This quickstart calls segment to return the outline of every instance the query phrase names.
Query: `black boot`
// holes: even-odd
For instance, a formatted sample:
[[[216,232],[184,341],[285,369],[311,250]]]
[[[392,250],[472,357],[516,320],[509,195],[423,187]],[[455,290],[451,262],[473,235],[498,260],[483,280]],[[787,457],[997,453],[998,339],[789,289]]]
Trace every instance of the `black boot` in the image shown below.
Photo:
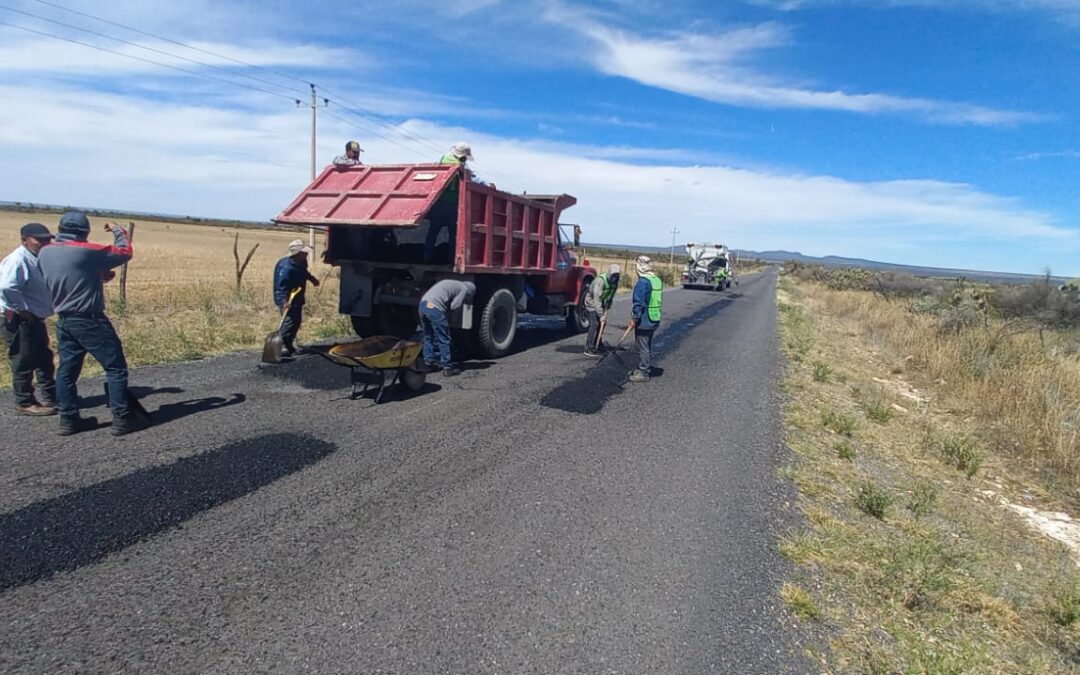
[[[97,427],[97,419],[93,417],[84,417],[77,414],[73,415],[60,415],[60,424],[59,435],[66,436],[85,431],[91,430]]]
[[[120,436],[145,429],[149,426],[149,422],[145,417],[129,412],[127,414],[113,417],[111,432],[112,436]]]

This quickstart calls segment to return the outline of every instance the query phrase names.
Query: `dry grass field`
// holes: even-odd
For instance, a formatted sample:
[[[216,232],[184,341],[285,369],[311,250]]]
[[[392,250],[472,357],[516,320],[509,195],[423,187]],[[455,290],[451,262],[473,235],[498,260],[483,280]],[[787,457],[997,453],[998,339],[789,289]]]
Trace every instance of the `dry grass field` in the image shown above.
[[[779,301],[783,347],[790,361],[785,378],[787,441],[798,459],[783,473],[794,482],[805,523],[785,537],[780,550],[799,567],[799,574],[779,592],[795,613],[830,637],[830,649],[815,655],[823,672],[895,673],[1073,673],[1080,670],[1080,522],[1057,512],[1079,513],[1076,419],[1080,405],[1080,365],[1068,330],[1005,334],[1007,323],[994,321],[942,333],[934,318],[914,312],[907,303],[865,291],[838,290],[788,276],[782,279]]]
[[[279,317],[272,300],[272,271],[277,260],[286,253],[286,245],[291,239],[308,236],[294,232],[232,228],[135,220],[134,257],[129,265],[126,304],[120,302],[118,280],[107,283],[107,312],[122,338],[131,366],[194,359],[236,350],[259,348],[268,333],[276,328]],[[349,322],[337,313],[338,280],[331,275],[320,289],[309,288],[307,308],[300,341],[351,333]],[[5,255],[19,244],[18,230],[25,222],[44,222],[54,233],[60,214],[0,212],[0,250]],[[260,246],[246,269],[240,293],[236,292],[233,241],[238,231],[241,260],[254,243]],[[101,228],[108,219],[92,218],[91,242],[110,243],[112,237]],[[0,358],[0,386],[10,387],[9,363]],[[311,264],[312,273],[321,279],[332,269],[315,259]],[[98,372],[97,364],[88,358],[87,374]],[[129,220],[120,221],[126,228]]]
[[[279,316],[273,306],[271,277],[274,265],[285,252],[287,242],[297,237],[307,239],[306,233],[196,224],[183,224],[145,220],[121,220],[120,225],[136,224],[133,244],[136,252],[129,266],[126,303],[120,302],[118,279],[106,284],[108,312],[123,340],[129,363],[134,366],[195,359],[238,350],[259,348],[268,333],[276,328]],[[328,276],[320,289],[309,288],[307,307],[299,341],[353,334],[348,319],[337,313],[338,283],[336,269],[322,264],[316,255],[310,266],[313,274],[321,279]],[[27,222],[43,222],[55,233],[60,214],[0,211],[0,252],[5,255],[19,244],[18,229]],[[260,246],[245,271],[240,292],[236,292],[233,241],[238,232],[241,261],[254,243]],[[91,240],[102,244],[113,241],[101,228],[108,219],[93,217]],[[678,279],[682,266],[656,262],[665,280]],[[0,359],[0,388],[10,388],[10,371],[7,359]],[[598,270],[616,262],[626,268],[627,260],[589,258]],[[629,290],[636,276],[624,273],[622,286]],[[85,374],[100,372],[94,360],[88,359]]]

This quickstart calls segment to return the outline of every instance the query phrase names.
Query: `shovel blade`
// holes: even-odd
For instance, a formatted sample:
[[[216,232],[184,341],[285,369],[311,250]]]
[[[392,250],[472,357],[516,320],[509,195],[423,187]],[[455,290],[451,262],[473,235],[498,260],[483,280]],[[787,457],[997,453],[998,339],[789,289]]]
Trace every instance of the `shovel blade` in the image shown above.
[[[281,359],[284,351],[284,343],[279,331],[274,331],[269,335],[265,341],[261,359],[263,363],[276,364],[281,363]]]

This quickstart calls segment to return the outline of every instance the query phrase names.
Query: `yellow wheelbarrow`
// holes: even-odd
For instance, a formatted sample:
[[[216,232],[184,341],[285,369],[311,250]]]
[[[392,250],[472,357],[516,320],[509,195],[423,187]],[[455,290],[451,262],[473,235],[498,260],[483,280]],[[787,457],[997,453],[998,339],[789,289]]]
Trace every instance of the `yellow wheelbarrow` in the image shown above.
[[[350,369],[351,394],[350,399],[354,400],[363,396],[374,384],[371,379],[376,379],[378,388],[375,397],[375,403],[381,403],[386,390],[400,381],[409,391],[418,391],[425,383],[427,374],[417,366],[423,343],[402,340],[392,336],[374,336],[325,347],[309,345],[308,350],[320,355],[333,363]]]

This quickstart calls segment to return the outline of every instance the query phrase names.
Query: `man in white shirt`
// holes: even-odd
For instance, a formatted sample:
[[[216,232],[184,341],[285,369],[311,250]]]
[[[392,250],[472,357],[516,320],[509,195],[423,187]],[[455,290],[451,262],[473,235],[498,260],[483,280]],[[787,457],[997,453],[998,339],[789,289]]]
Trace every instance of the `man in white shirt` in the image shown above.
[[[51,296],[39,266],[38,252],[52,241],[52,233],[41,223],[29,223],[20,229],[22,244],[0,262],[0,308],[4,314],[0,332],[6,345],[12,371],[13,390],[17,414],[36,416],[53,415],[57,413],[55,371],[54,362],[45,321],[53,312]],[[36,375],[40,400],[35,394],[34,380]]]

